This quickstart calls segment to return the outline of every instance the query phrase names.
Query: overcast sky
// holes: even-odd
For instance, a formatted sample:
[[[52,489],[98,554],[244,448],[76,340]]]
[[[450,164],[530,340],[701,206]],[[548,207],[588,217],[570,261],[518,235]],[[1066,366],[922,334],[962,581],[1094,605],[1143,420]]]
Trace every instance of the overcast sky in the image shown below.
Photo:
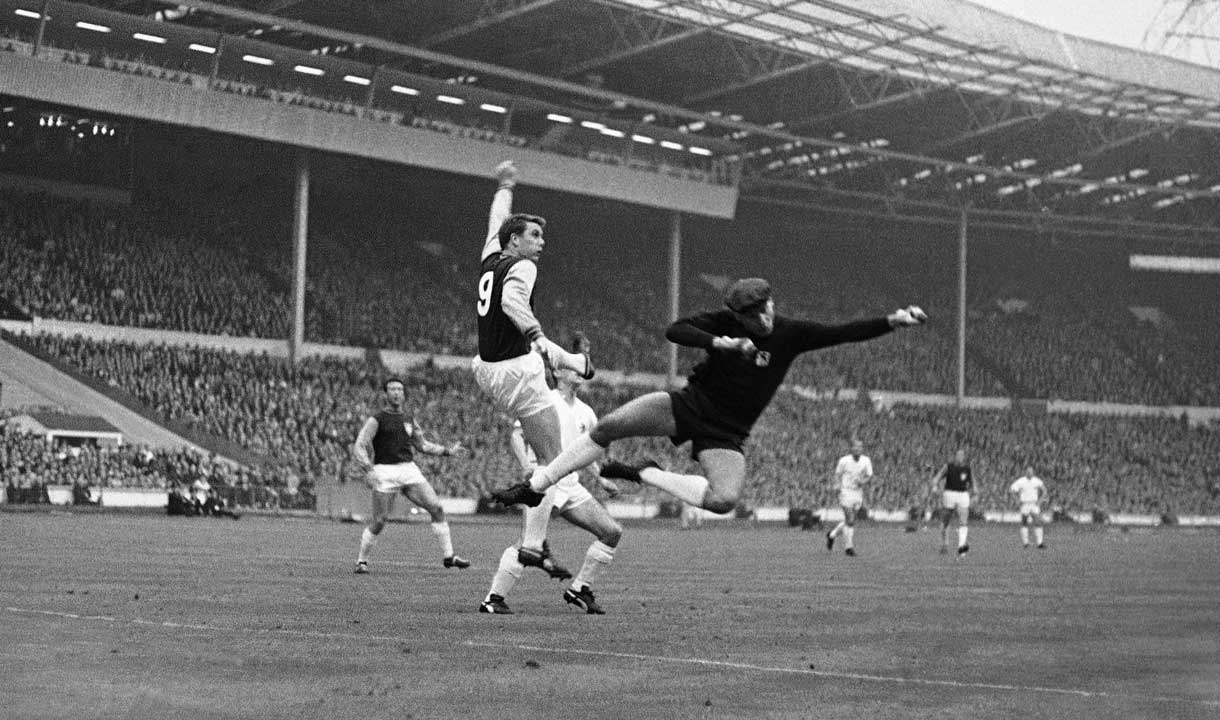
[[[1066,33],[1139,49],[1145,32],[1165,3],[1161,0],[970,0],[976,4]]]

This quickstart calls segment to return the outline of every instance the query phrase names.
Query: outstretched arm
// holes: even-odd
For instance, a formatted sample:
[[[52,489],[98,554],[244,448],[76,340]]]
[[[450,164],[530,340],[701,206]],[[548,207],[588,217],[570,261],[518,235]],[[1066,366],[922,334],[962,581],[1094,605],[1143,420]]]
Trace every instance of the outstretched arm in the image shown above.
[[[917,306],[911,305],[893,312],[887,316],[835,325],[825,325],[808,321],[795,321],[800,337],[800,352],[847,343],[866,341],[888,333],[899,328],[923,324],[927,319],[926,313]]]
[[[488,232],[481,255],[481,260],[502,249],[498,235],[500,227],[512,212],[513,191],[518,174],[515,166],[511,160],[502,162],[496,169],[496,176],[499,184],[492,201],[488,223]]]
[[[459,441],[447,446],[429,441],[425,438],[418,426],[414,426],[413,431],[410,436],[411,443],[415,449],[425,454],[444,456],[450,456],[464,454],[466,451]]]

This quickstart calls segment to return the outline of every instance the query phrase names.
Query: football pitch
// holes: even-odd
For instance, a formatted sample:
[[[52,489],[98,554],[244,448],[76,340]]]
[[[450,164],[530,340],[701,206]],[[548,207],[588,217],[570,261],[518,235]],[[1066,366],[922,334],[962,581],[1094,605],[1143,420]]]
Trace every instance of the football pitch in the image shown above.
[[[974,525],[966,558],[940,555],[938,532],[864,523],[857,532],[858,558],[826,550],[822,533],[730,520],[684,532],[666,521],[627,526],[616,560],[595,589],[607,615],[588,616],[561,601],[562,584],[530,568],[508,600],[516,615],[494,616],[476,612],[499,557],[520,529],[516,519],[452,519],[455,546],[475,567],[446,571],[427,522],[391,523],[375,548],[369,576],[351,574],[361,526],[321,520],[247,517],[239,521],[123,514],[3,512],[0,519],[0,711],[3,718],[575,718],[1217,718],[1220,707],[1220,531],[1050,527],[1047,551],[1022,550],[1014,526]],[[589,537],[557,519],[550,534],[557,558],[576,571]]]

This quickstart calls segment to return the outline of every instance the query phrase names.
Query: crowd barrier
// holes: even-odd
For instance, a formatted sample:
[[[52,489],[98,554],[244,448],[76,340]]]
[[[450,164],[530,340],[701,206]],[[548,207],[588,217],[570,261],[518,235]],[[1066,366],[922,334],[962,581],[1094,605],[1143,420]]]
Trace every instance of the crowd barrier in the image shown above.
[[[1125,513],[1101,514],[1094,512],[1056,513],[1045,509],[1042,514],[1043,521],[1049,523],[1057,519],[1078,524],[1107,524],[1126,527],[1178,526],[1200,528],[1220,528],[1220,517],[1196,515],[1181,516]],[[844,516],[840,507],[796,509],[776,506],[763,506],[744,511],[719,514],[697,508],[696,514],[704,520],[748,519],[758,522],[787,522],[795,525],[840,522]],[[363,522],[372,509],[369,489],[361,483],[344,483],[324,491],[318,499],[317,516]],[[169,502],[166,490],[129,488],[90,488],[97,506],[108,508],[166,508]],[[611,516],[623,520],[650,520],[665,516],[661,502],[607,501],[605,505]],[[441,505],[447,515],[464,516],[482,514],[485,510],[477,499],[441,497]],[[910,523],[910,511],[867,508],[865,514],[869,520],[884,523]],[[52,506],[69,506],[73,504],[73,487],[68,485],[46,486],[46,497]],[[1018,511],[985,511],[981,517],[986,523],[1015,524],[1021,522]],[[425,514],[418,507],[405,500],[397,504],[391,520],[407,521]],[[0,505],[6,502],[6,493],[0,493]],[[808,518],[810,522],[802,523],[801,518]]]

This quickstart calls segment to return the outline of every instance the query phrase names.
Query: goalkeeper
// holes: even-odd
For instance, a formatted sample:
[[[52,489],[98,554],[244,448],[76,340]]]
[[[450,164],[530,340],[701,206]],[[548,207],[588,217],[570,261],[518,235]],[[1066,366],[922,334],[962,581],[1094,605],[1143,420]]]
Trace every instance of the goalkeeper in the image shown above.
[[[666,336],[670,343],[707,350],[707,358],[694,369],[684,389],[653,392],[634,399],[603,417],[590,431],[565,448],[554,461],[538,469],[528,481],[502,488],[491,494],[499,503],[538,505],[546,489],[561,478],[599,459],[613,441],[631,437],[668,436],[676,446],[691,441],[691,457],[701,465],[704,475],[686,475],[665,471],[649,460],[633,465],[610,461],[601,465],[601,476],[648,484],[691,504],[719,514],[733,510],[741,495],[745,478],[744,441],[777,390],[794,360],[802,353],[836,345],[873,339],[900,327],[923,324],[928,317],[918,306],[909,306],[882,317],[836,325],[828,325],[776,315],[769,282],[759,278],[745,278],[730,285],[725,297],[726,308],[678,320],[667,328]]]

